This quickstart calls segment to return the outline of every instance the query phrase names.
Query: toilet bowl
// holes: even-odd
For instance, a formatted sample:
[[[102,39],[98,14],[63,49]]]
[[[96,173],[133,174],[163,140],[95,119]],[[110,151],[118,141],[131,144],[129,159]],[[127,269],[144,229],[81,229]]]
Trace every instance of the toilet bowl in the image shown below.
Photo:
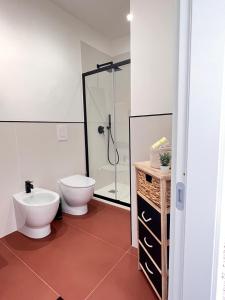
[[[90,201],[94,193],[95,180],[91,178],[85,176],[79,175],[74,175],[64,178],[60,179],[58,182],[62,196],[62,208],[63,212],[74,215],[82,215],[87,213],[88,209],[87,203]]]
[[[31,238],[39,239],[45,237],[51,233],[51,229],[50,224],[53,220],[57,212],[59,204],[59,195],[54,192],[40,188],[34,188],[31,193],[22,192],[14,195],[13,194],[16,219],[18,231]]]

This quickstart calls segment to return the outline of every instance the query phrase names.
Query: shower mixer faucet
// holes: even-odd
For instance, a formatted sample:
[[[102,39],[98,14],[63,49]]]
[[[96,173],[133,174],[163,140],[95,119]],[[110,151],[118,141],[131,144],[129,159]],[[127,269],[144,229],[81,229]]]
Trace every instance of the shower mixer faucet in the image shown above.
[[[99,134],[103,134],[104,136],[104,126],[98,126],[98,132]]]

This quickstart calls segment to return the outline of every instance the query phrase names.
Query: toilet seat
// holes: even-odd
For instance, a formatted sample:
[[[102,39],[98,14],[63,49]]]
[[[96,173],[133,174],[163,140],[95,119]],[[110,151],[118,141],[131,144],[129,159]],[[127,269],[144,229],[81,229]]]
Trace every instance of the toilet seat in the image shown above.
[[[60,181],[63,185],[74,188],[85,188],[90,187],[95,185],[96,181],[92,178],[80,175],[73,175],[68,177],[60,179]]]

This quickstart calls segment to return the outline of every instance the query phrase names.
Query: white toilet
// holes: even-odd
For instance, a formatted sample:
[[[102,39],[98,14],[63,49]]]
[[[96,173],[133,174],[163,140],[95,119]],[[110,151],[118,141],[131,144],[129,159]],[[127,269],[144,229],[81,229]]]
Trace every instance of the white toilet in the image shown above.
[[[58,182],[61,191],[62,197],[62,208],[63,212],[73,215],[82,215],[87,213],[88,209],[87,204],[91,199],[94,193],[95,180],[91,178],[85,176],[79,175],[75,175],[60,179]]]

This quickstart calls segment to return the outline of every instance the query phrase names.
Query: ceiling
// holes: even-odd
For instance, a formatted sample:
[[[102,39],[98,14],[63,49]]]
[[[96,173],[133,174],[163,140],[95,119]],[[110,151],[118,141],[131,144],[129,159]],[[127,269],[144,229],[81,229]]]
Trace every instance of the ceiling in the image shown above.
[[[111,39],[119,38],[124,36],[129,35],[129,23],[126,19],[126,15],[129,13],[130,7],[130,0],[51,0],[56,4],[83,22],[87,24],[95,30],[102,34]]]

